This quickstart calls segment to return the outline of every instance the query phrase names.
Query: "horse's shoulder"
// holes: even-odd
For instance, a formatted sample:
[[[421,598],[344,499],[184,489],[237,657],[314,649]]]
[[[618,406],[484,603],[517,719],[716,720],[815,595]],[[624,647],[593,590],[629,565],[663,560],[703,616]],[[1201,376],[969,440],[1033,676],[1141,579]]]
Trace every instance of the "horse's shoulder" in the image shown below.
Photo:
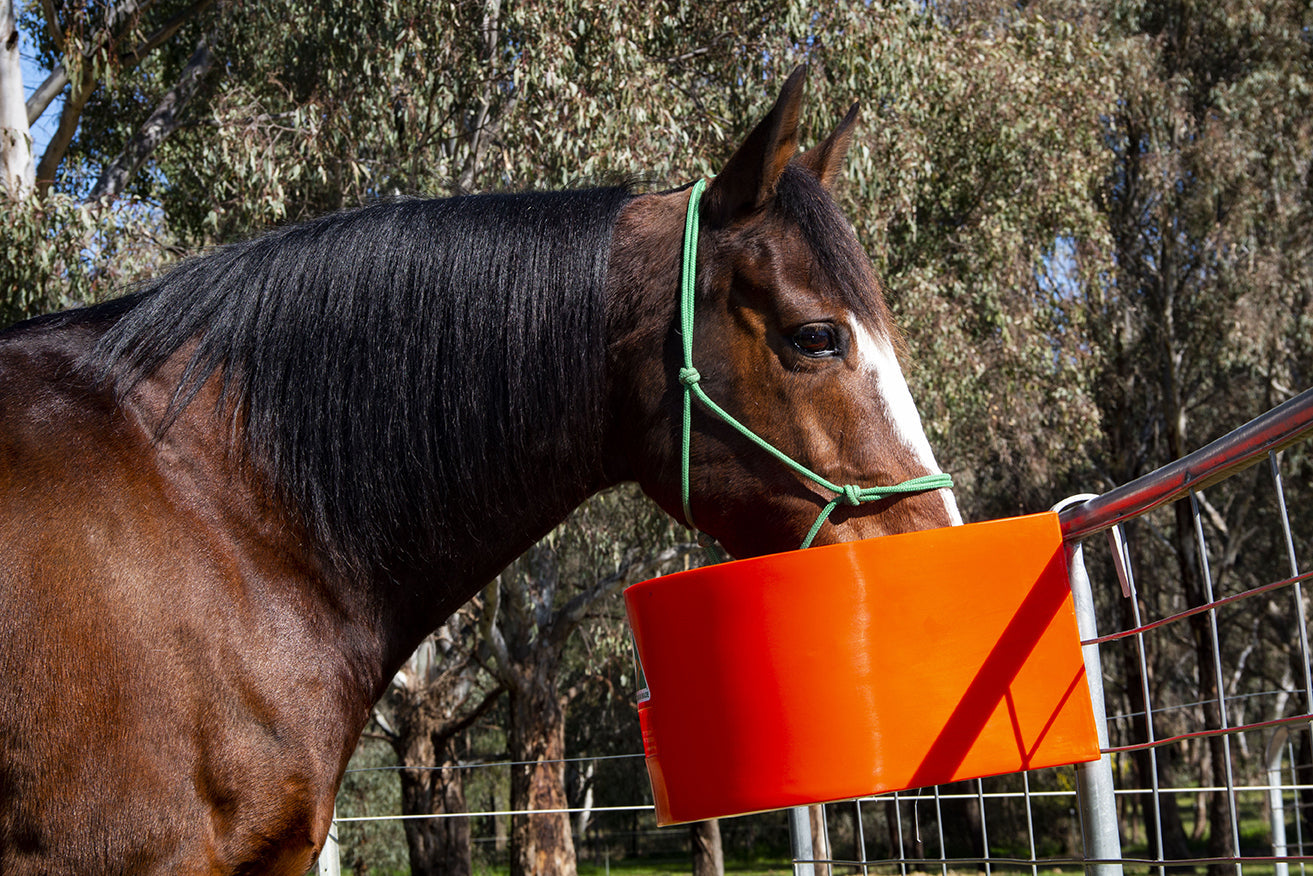
[[[104,330],[100,325],[69,318],[67,314],[54,314],[18,324],[0,333],[0,425],[0,432],[12,437],[36,432],[53,440],[57,431],[71,431],[76,425],[104,417],[113,404],[113,391],[106,381],[96,379],[84,365],[87,356]]]

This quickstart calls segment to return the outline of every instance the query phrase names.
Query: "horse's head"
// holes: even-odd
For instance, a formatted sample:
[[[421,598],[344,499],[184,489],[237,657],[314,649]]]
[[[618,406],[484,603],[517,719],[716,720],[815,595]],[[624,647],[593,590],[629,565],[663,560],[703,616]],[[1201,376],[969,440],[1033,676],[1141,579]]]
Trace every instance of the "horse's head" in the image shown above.
[[[939,473],[898,363],[896,335],[869,259],[829,192],[843,164],[858,115],[855,105],[827,140],[797,156],[798,120],[803,77],[801,69],[787,81],[773,109],[752,132],[709,186],[637,198],[622,214],[613,246],[611,289],[629,305],[612,308],[611,371],[625,468],[669,513],[716,537],[737,557],[797,548],[827,505],[839,500],[812,541],[826,543],[960,523],[953,495],[946,489],[916,489],[879,498],[871,488],[899,485]],[[681,247],[669,229],[684,229],[692,197],[701,223],[691,225],[696,273],[690,312],[679,315]],[[686,451],[680,437],[686,393],[692,401],[692,434]],[[684,454],[688,454],[687,513],[681,484]],[[763,440],[758,443],[730,419]]]

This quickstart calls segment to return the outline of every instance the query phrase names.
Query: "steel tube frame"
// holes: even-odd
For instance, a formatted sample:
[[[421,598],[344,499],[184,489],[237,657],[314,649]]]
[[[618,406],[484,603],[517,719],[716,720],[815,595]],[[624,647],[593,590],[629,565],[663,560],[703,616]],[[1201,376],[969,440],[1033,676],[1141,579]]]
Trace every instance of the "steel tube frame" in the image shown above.
[[[1230,433],[1176,461],[1083,503],[1069,507],[1058,513],[1064,539],[1069,542],[1078,541],[1152,509],[1185,497],[1192,491],[1200,490],[1242,469],[1259,462],[1266,456],[1298,441],[1313,429],[1313,389],[1309,389]]]
[[[1193,498],[1197,492],[1263,460],[1265,456],[1270,460],[1282,508],[1283,524],[1289,534],[1275,453],[1313,433],[1313,389],[1310,389],[1189,455],[1099,496],[1079,497],[1056,508],[1067,549],[1075,607],[1099,736],[1099,745],[1106,752],[1099,761],[1077,767],[1078,806],[1085,847],[1086,871],[1089,876],[1123,876],[1122,857],[1106,718],[1093,598],[1083,560],[1082,540],[1100,532],[1114,530],[1120,523],[1180,499]],[[1123,590],[1134,599],[1134,577],[1119,542],[1111,544]],[[798,847],[811,838],[795,835],[795,862],[811,859],[811,850]],[[1201,531],[1197,532],[1197,543],[1207,569]],[[1306,673],[1305,688],[1313,698],[1313,681]],[[1152,794],[1157,798],[1157,769],[1154,765]],[[1296,581],[1296,597],[1302,608],[1302,590]],[[1134,616],[1137,630],[1143,626],[1137,609]],[[1228,792],[1234,796],[1235,788],[1228,776]],[[1139,643],[1139,659],[1144,662],[1143,643]],[[1291,548],[1290,566],[1297,570]],[[1157,870],[1165,871],[1164,862],[1158,861]],[[1154,829],[1160,829],[1154,809]],[[1195,504],[1196,531],[1200,528]],[[1217,664],[1204,670],[1220,671]],[[985,869],[991,862],[986,851]],[[1225,716],[1226,702],[1219,703]],[[1149,735],[1154,736],[1150,720]]]
[[[1110,746],[1107,724],[1101,660],[1097,643],[1081,645],[1096,727],[1099,747],[1104,752],[1098,761],[1080,764],[1076,766],[1078,807],[1086,858],[1105,862],[1121,860],[1122,854],[1111,755],[1106,752]],[[1083,545],[1075,543],[1067,545],[1069,574],[1079,634],[1084,643],[1098,638],[1094,599],[1083,557]],[[1115,863],[1088,863],[1085,868],[1088,876],[1123,876],[1123,865]]]

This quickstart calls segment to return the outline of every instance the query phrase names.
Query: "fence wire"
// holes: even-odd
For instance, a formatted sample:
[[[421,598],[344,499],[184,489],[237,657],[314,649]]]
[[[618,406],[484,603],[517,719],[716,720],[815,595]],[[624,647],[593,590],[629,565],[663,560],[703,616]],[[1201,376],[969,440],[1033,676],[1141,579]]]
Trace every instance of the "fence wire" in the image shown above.
[[[1312,389],[1177,462],[1061,511],[1096,717],[1101,720],[1102,762],[1007,775],[796,810],[788,818],[795,876],[863,874],[1057,873],[1083,869],[1091,876],[1201,873],[1211,876],[1313,876],[1313,664],[1310,660],[1307,591],[1313,567],[1313,466],[1306,439],[1313,431]],[[336,848],[329,847],[319,872],[334,872]],[[463,817],[505,817],[509,812],[493,807]],[[634,822],[635,833],[673,835],[671,829],[646,830]],[[344,813],[343,823],[371,820],[362,814]],[[649,812],[646,798],[624,810]]]
[[[1169,466],[1061,512],[1079,615],[1082,587],[1092,580],[1090,624],[1082,624],[1082,637],[1101,734],[1102,762],[909,791],[824,807],[823,818],[811,812],[811,848],[794,847],[797,876],[843,873],[1058,872],[1080,868],[1099,876],[1182,873],[1304,875],[1313,861],[1313,673],[1310,662],[1307,595],[1313,537],[1307,440],[1313,421],[1312,390]]]

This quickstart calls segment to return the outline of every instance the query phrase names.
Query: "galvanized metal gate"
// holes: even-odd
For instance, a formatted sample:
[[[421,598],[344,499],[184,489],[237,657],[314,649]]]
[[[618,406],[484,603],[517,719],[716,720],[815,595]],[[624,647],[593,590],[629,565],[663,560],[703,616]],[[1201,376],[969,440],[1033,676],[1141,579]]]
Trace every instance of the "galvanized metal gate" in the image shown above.
[[[1259,872],[1288,876],[1290,866],[1313,865],[1313,673],[1310,661],[1306,584],[1313,573],[1313,454],[1303,442],[1313,431],[1312,389],[1173,464],[1101,495],[1076,497],[1059,506],[1073,589],[1103,757],[1091,764],[923,789],[790,812],[795,872],[802,876],[838,872],[881,873],[964,870],[1051,871],[1080,867],[1097,876],[1118,876],[1125,872]]]

